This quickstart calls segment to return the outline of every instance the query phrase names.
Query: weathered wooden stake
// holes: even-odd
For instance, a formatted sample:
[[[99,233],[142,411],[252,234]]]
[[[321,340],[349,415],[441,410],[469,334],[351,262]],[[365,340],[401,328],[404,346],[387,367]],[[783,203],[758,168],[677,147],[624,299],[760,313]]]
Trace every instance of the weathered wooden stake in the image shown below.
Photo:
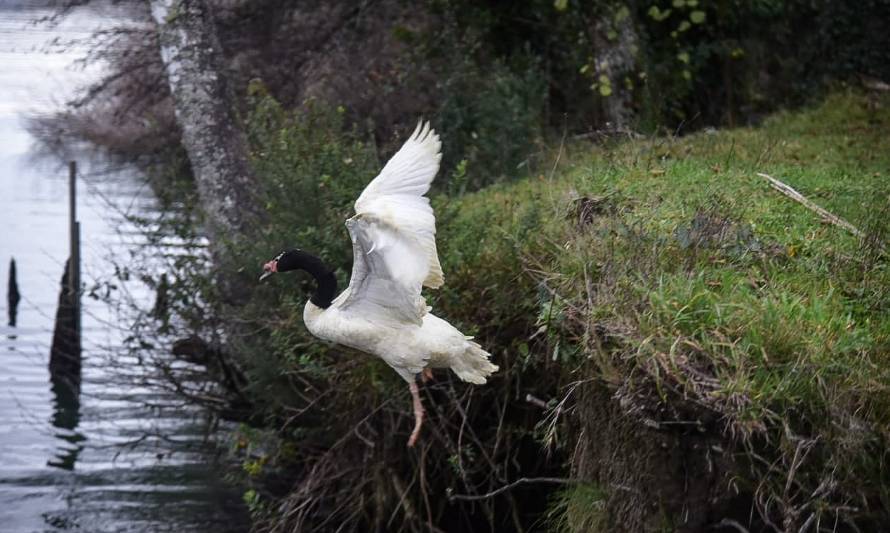
[[[78,344],[80,344],[81,324],[80,283],[80,226],[76,214],[76,183],[77,165],[75,161],[69,161],[69,239],[70,245],[68,287],[68,292],[71,298],[71,305],[73,309],[75,324],[74,332],[77,337]]]
[[[20,300],[20,294],[18,288],[17,281],[16,264],[15,259],[11,257],[9,273],[8,290],[7,296],[8,300],[8,325],[12,327],[16,326],[17,318],[17,306]]]
[[[69,233],[70,255],[63,273],[49,362],[50,377],[53,391],[56,397],[56,407],[52,423],[56,427],[72,430],[77,426],[79,419],[79,398],[82,370],[81,318],[80,295],[80,226],[76,216],[76,162],[72,161],[69,165]],[[60,455],[49,461],[47,465],[72,470],[80,448],[76,447],[73,452]]]
[[[73,294],[69,292],[71,286],[70,279],[70,259],[63,273],[50,355],[49,368],[51,378],[54,384],[64,384],[72,391],[79,391],[81,379],[81,349],[80,338],[77,334],[76,314],[73,305],[75,300]]]

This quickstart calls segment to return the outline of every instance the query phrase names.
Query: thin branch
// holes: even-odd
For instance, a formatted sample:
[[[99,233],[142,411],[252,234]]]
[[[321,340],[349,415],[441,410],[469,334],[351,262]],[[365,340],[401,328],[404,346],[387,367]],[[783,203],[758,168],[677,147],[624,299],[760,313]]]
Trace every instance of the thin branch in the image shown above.
[[[548,409],[548,404],[544,401],[529,393],[525,397],[526,402],[536,406],[542,409]]]
[[[860,230],[845,220],[833,214],[809,200],[800,193],[788,185],[764,173],[757,173],[757,175],[769,181],[771,187],[799,203],[818,214],[826,221],[847,230],[854,235],[860,238],[866,238],[866,235]]]
[[[575,484],[580,481],[567,478],[543,477],[537,478],[521,478],[507,485],[501,487],[493,491],[480,495],[452,494],[447,495],[449,502],[460,500],[467,501],[477,501],[491,498],[509,490],[519,485],[535,483],[566,484]]]
[[[721,521],[710,526],[711,529],[715,529],[731,527],[735,529],[741,533],[748,533],[750,531],[737,521],[732,519],[724,518]]]

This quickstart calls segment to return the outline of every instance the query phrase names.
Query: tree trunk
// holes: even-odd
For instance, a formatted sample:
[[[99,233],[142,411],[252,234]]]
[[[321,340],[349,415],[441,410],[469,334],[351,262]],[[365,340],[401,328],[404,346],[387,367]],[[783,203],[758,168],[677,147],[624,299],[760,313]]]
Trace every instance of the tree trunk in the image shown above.
[[[206,220],[212,250],[218,263],[224,256],[222,248],[250,236],[264,216],[257,195],[259,185],[250,169],[246,139],[236,119],[234,95],[226,84],[221,65],[221,50],[211,15],[204,0],[149,0],[153,18],[157,24],[161,53],[174,103],[175,114],[182,133],[182,141],[189,157]]]
[[[633,79],[638,67],[637,57],[639,39],[629,10],[620,8],[620,2],[615,9],[607,9],[602,13],[595,17],[591,33],[597,78],[600,86],[601,110],[604,120],[612,130],[626,130],[631,127],[635,113],[633,107],[634,90],[632,86],[628,86],[626,78]],[[607,84],[609,90],[602,90],[602,86]]]

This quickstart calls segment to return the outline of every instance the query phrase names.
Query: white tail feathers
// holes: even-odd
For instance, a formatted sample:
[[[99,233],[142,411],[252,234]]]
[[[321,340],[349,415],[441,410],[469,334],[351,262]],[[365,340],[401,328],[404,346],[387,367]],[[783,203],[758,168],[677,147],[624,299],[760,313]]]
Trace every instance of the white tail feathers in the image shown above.
[[[476,384],[484,384],[490,375],[498,370],[499,367],[489,362],[490,354],[480,347],[480,345],[474,342],[467,342],[467,347],[464,352],[452,359],[451,368],[461,380]]]

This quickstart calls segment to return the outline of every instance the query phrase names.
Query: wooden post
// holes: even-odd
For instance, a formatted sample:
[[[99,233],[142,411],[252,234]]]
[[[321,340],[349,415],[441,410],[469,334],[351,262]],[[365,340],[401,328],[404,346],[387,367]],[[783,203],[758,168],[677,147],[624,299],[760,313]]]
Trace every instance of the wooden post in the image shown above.
[[[14,258],[11,258],[9,270],[9,275],[7,296],[8,306],[8,325],[12,327],[16,327],[17,317],[17,306],[20,300],[20,295],[17,282],[16,265]]]
[[[80,296],[80,228],[76,213],[76,183],[77,165],[75,161],[69,161],[69,228],[70,254],[68,283],[69,293],[74,314],[75,326],[74,332],[77,336],[77,342],[80,343],[81,321]]]
[[[74,269],[73,268],[74,280],[74,292],[72,292],[72,304],[74,312],[77,341],[80,346],[81,340],[82,326],[81,293],[81,276],[80,253],[80,222],[76,220],[73,235],[73,249],[72,254]]]
[[[62,279],[49,362],[50,375],[59,405],[71,403],[70,399],[76,402],[80,391],[82,368],[81,319],[80,296],[80,226],[76,216],[76,177],[77,171],[76,162],[72,161],[69,165],[69,236],[70,254]],[[56,419],[59,414],[57,410],[57,416],[54,420],[54,425],[60,427]]]

